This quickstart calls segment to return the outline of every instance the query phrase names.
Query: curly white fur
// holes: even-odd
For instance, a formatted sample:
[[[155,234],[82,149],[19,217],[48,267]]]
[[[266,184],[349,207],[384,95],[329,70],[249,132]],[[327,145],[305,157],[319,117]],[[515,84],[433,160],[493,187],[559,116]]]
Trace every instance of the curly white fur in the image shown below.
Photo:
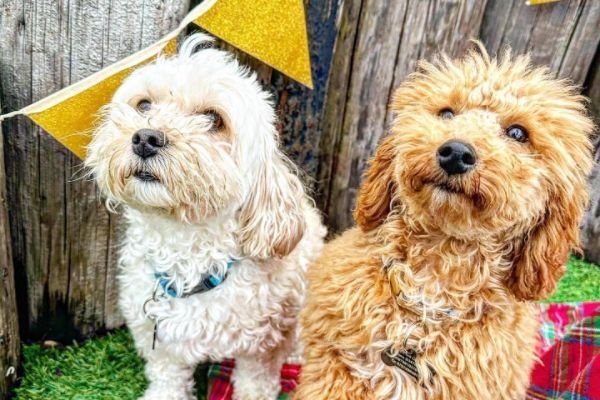
[[[146,375],[150,383],[143,399],[193,399],[193,374],[196,363],[235,357],[237,365],[233,377],[235,399],[275,399],[280,389],[279,369],[295,347],[297,317],[305,292],[304,272],[309,262],[319,254],[325,232],[319,216],[286,158],[278,149],[274,112],[268,96],[260,87],[254,75],[239,65],[231,55],[213,48],[194,49],[207,46],[211,38],[197,33],[185,41],[176,57],[159,60],[136,71],[123,83],[106,110],[103,123],[94,134],[86,162],[111,207],[122,203],[128,225],[120,258],[120,307],[142,356],[146,359]],[[224,283],[209,292],[148,302],[144,312],[144,303],[157,287],[155,273],[166,273],[180,295],[197,285],[203,273],[225,273],[229,259],[235,261]],[[155,156],[144,159],[132,151],[132,136],[141,129],[155,129],[169,141]],[[216,131],[208,111],[220,113],[225,124]],[[158,322],[156,348],[152,350],[154,323],[150,316]],[[142,112],[136,108],[141,100],[148,101],[152,106]],[[138,178],[141,171],[156,178],[151,181]]]

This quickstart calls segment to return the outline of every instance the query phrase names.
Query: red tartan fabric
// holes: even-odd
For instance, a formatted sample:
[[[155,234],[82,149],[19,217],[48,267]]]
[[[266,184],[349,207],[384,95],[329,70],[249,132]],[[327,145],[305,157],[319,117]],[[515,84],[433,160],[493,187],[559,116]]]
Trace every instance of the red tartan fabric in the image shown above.
[[[209,371],[209,378],[212,378],[211,384],[209,388],[209,392],[207,400],[228,400],[232,398],[233,388],[230,382],[230,378],[234,367],[234,360],[226,360],[218,364],[212,365]]]
[[[541,338],[540,355],[541,360],[532,370],[531,383],[527,393],[527,400],[600,400],[600,302],[590,302],[586,303],[540,305],[540,318],[543,324],[540,334]],[[233,390],[230,379],[235,364],[231,359],[218,364],[214,364],[209,371],[210,384],[208,400],[230,400]],[[296,388],[300,371],[300,365],[285,364],[281,370],[282,393],[278,399],[283,400],[287,399],[287,394]]]
[[[233,393],[233,387],[230,381],[231,375],[235,366],[234,360],[226,360],[218,364],[213,364],[210,368],[208,373],[210,381],[208,400],[230,400]],[[287,395],[297,387],[301,366],[296,364],[283,364],[281,371],[281,393],[278,400],[285,400],[289,397]]]
[[[594,314],[595,311],[600,308],[600,301],[590,301],[592,302],[569,303],[542,303],[538,305],[538,318],[542,324],[541,331],[541,348],[538,354],[541,356],[554,345],[556,341],[562,337],[574,324]]]
[[[570,326],[563,327],[565,334],[561,337],[557,337],[553,346],[545,350],[541,356],[541,361],[535,366],[531,376],[531,384],[527,393],[527,400],[600,400],[600,307],[596,307],[595,311],[583,313],[587,316]],[[557,305],[555,311],[565,312],[564,305]],[[582,307],[576,304],[570,307]]]

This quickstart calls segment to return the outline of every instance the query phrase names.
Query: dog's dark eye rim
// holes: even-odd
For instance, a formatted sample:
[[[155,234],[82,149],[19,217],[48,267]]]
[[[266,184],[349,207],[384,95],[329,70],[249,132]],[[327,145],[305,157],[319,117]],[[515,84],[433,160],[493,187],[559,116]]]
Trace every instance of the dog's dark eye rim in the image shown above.
[[[454,118],[455,114],[453,110],[449,108],[443,108],[438,112],[438,116],[443,119],[450,119]]]
[[[529,136],[527,131],[523,126],[516,124],[514,124],[510,126],[505,130],[506,135],[512,139],[517,141],[521,143],[525,143],[529,140]]]
[[[144,113],[150,110],[152,106],[152,102],[150,100],[146,99],[142,99],[138,101],[136,105],[136,108],[139,112]]]
[[[200,112],[203,114],[207,116],[211,119],[211,130],[214,131],[220,130],[224,127],[224,122],[222,117],[220,113],[215,110],[211,109],[210,109]]]

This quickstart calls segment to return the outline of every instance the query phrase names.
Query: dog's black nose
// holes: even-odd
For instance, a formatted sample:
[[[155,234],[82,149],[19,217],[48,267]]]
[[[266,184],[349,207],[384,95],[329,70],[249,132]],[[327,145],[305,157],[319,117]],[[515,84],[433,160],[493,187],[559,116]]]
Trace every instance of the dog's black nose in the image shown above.
[[[140,129],[132,137],[132,146],[134,153],[144,159],[154,156],[158,152],[159,148],[164,147],[167,143],[166,135],[162,132],[150,129]]]
[[[439,147],[437,153],[437,157],[440,167],[446,171],[448,175],[462,174],[465,173],[473,168],[476,162],[476,153],[472,146],[461,141],[455,140],[451,140]]]

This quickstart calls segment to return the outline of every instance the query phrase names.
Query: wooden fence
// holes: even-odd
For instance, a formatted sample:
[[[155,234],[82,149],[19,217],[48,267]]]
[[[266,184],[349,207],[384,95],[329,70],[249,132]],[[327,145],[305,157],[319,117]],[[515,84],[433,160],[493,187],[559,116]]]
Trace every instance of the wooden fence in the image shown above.
[[[0,399],[2,398],[2,394],[7,392],[16,375],[16,368],[19,363],[20,345],[16,302],[14,284],[11,244],[8,219],[8,213],[4,181],[5,183],[5,179],[3,166],[4,162],[3,142],[0,140],[0,375]],[[2,137],[2,128],[0,125],[0,138]]]
[[[600,107],[600,74],[598,70],[598,46],[600,39],[600,0],[566,0],[539,6],[527,6],[524,0],[307,0],[306,5],[315,90],[308,90],[247,56],[239,56],[257,70],[262,81],[275,95],[283,142],[290,156],[306,171],[309,183],[333,233],[352,225],[351,214],[362,171],[389,123],[388,102],[393,89],[414,69],[419,58],[429,58],[440,50],[455,56],[464,52],[471,38],[480,38],[492,54],[509,44],[517,53],[530,52],[534,62],[549,65],[557,76],[568,77],[582,85],[597,114]],[[120,217],[106,212],[92,183],[76,179],[82,163],[36,125],[22,117],[6,121],[0,146],[0,262],[3,290],[0,296],[0,373],[19,362],[12,267],[13,263],[21,339],[28,340],[81,338],[123,323],[116,309],[115,265]],[[88,75],[149,44],[175,27],[190,6],[187,1],[175,0],[94,1],[4,0],[0,8],[0,97],[5,111],[18,109]]]

